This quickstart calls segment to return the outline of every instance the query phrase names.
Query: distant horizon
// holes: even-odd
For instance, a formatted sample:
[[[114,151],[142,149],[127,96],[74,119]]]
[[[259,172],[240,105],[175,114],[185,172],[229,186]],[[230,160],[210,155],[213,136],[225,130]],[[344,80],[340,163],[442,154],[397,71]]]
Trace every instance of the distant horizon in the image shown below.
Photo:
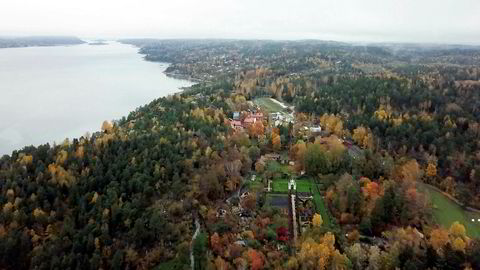
[[[480,42],[439,42],[405,41],[397,40],[399,41],[370,41],[366,40],[362,41],[325,39],[317,38],[292,38],[288,39],[274,38],[236,37],[170,37],[148,36],[102,36],[95,36],[95,37],[84,35],[86,36],[70,34],[28,34],[24,35],[20,34],[7,34],[9,35],[0,34],[0,39],[31,38],[51,38],[68,37],[81,39],[83,41],[103,40],[106,41],[117,41],[129,39],[140,39],[153,40],[207,40],[254,41],[292,42],[311,41],[329,42],[344,43],[354,45],[388,45],[392,44],[399,45],[416,45],[439,46],[445,45],[452,46],[469,46],[476,47],[480,46]]]

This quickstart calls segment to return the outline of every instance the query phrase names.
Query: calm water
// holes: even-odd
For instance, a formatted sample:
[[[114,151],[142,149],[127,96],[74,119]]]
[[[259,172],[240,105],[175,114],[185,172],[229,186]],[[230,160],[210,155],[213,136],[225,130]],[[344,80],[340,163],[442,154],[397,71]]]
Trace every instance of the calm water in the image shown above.
[[[98,131],[103,121],[121,118],[136,108],[149,102],[156,98],[180,91],[180,87],[189,86],[192,82],[170,78],[162,73],[168,65],[144,61],[136,48],[117,43],[102,46],[82,45],[70,46],[0,49],[0,155],[11,154],[12,150],[21,148],[27,145],[37,145],[53,141],[60,142],[67,137],[72,138],[81,136],[87,132]]]

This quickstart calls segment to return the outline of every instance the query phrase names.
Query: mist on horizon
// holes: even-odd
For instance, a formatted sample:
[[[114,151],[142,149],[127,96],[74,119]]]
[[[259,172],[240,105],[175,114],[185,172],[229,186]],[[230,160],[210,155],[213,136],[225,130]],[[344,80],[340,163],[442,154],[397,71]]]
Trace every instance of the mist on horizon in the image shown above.
[[[480,44],[480,21],[478,17],[480,2],[475,0],[417,1],[391,1],[369,0],[365,1],[343,0],[333,2],[324,0],[318,1],[309,0],[281,2],[268,0],[258,3],[252,0],[241,1],[223,0],[200,1],[184,0],[165,3],[151,0],[141,1],[125,0],[115,1],[111,0],[99,1],[88,0],[71,2],[73,1],[50,0],[42,1],[20,0],[0,3],[0,36],[63,35],[72,35],[87,38],[221,38],[248,39],[314,39],[359,42],[392,42]]]

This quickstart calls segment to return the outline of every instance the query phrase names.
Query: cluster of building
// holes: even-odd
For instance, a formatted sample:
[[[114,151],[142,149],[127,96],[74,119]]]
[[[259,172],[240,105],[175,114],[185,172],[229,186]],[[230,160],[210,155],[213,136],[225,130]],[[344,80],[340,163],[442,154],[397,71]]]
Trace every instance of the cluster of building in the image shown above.
[[[230,120],[230,124],[233,129],[238,130],[243,130],[249,126],[256,123],[258,121],[263,121],[264,119],[264,114],[261,112],[234,112],[233,115],[232,119]]]
[[[293,114],[293,113],[288,114],[286,113],[280,112],[270,113],[270,118],[276,127],[280,126],[285,124],[294,123],[295,118]]]

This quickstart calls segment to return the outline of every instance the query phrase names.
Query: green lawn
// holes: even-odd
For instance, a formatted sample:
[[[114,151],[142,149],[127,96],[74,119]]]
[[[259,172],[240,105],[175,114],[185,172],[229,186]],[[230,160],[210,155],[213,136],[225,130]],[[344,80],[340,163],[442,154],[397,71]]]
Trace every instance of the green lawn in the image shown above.
[[[267,164],[267,170],[271,172],[281,173],[290,174],[292,173],[288,165],[282,164],[276,161],[268,161]]]
[[[461,207],[440,192],[428,185],[420,184],[419,187],[420,190],[426,192],[429,196],[432,202],[434,207],[433,212],[434,217],[437,223],[443,226],[448,229],[454,221],[458,221],[464,225],[467,231],[467,236],[476,238],[480,237],[480,222],[477,221],[480,217],[480,214],[462,209]],[[475,219],[475,222],[472,222],[472,219]]]
[[[315,191],[313,195],[313,198],[317,208],[317,212],[322,216],[323,221],[326,226],[328,226],[332,225],[332,221],[329,213],[327,208],[326,208],[324,200],[318,192],[316,192],[316,189],[311,189]]]
[[[265,110],[270,113],[283,111],[283,107],[281,106],[277,103],[273,101],[269,98],[258,98],[253,101],[256,103],[256,104]]]
[[[273,180],[272,185],[273,191],[276,192],[288,192],[288,185],[289,179],[275,179],[277,180]],[[298,192],[310,192],[311,184],[312,183],[308,180],[298,180],[297,178],[296,184],[296,188]],[[312,192],[314,191],[312,187]]]

